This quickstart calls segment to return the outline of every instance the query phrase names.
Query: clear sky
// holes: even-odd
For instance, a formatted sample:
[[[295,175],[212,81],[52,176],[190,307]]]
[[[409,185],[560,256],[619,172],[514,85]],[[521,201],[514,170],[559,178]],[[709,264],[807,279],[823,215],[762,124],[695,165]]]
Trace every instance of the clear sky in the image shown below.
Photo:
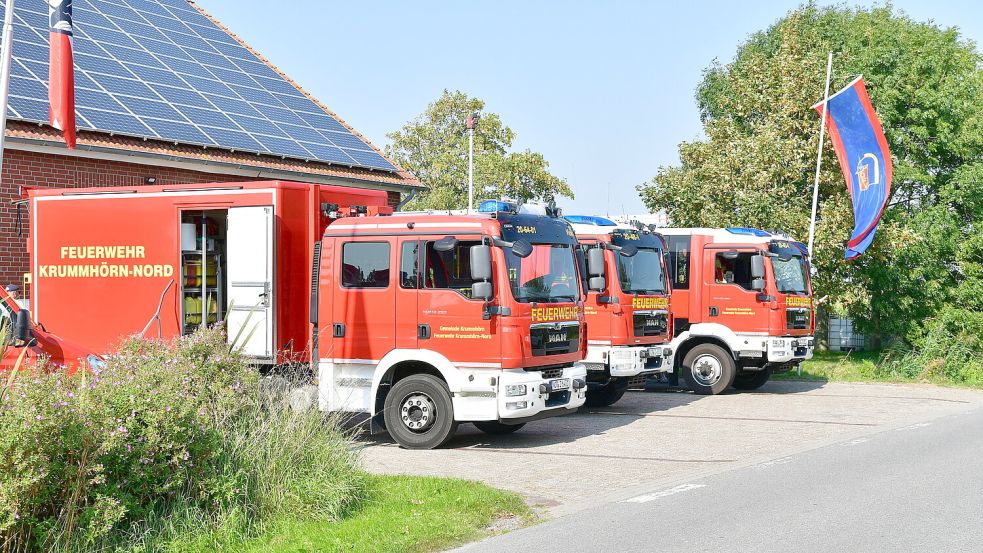
[[[750,33],[764,29],[800,3],[793,0],[780,2],[688,1],[655,2],[573,1],[401,1],[197,0],[199,4],[380,147],[387,143],[386,135],[417,115],[445,89],[459,89],[484,100],[518,134],[514,146],[543,152],[554,173],[569,180],[577,199],[560,201],[567,213],[644,213],[634,186],[650,179],[661,165],[676,163],[678,142],[700,137],[701,128],[693,94],[703,71],[715,58],[727,62]],[[917,20],[958,27],[966,38],[983,42],[983,3],[967,0],[897,0],[893,4]]]

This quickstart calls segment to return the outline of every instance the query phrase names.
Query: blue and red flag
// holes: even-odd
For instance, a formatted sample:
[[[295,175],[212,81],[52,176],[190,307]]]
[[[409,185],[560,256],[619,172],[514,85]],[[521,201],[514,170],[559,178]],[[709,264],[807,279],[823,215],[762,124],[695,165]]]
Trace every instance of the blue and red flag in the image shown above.
[[[862,76],[858,78],[827,100],[827,117],[825,122],[852,200],[855,221],[855,225],[846,249],[845,259],[854,259],[863,253],[872,242],[878,223],[890,196],[892,177],[892,159],[882,127],[870,101]],[[814,107],[821,115],[823,107],[821,102]]]
[[[72,22],[72,0],[48,0],[49,8],[49,123],[55,128],[62,131],[68,148],[73,149],[76,145],[75,101],[74,84],[74,70],[72,46],[73,27]]]

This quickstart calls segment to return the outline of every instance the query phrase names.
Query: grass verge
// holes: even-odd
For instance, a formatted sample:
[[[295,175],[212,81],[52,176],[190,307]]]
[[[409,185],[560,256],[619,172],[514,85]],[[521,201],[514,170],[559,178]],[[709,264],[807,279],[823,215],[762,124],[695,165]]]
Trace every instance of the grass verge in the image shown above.
[[[298,552],[320,551],[343,552],[383,552],[390,553],[439,551],[493,534],[489,525],[502,518],[515,517],[518,526],[529,524],[535,517],[518,494],[492,488],[477,482],[433,477],[369,475],[366,482],[365,498],[359,508],[337,522],[312,521],[302,522],[285,520],[275,526],[273,531],[267,535],[247,542],[243,550],[251,552]]]
[[[898,355],[887,351],[842,352],[816,352],[813,359],[803,362],[801,377],[795,370],[773,375],[774,380],[798,380],[899,383],[925,383],[938,385],[974,388],[983,388],[983,380],[972,374],[952,373],[938,369],[941,364],[938,360],[925,360],[909,354]]]

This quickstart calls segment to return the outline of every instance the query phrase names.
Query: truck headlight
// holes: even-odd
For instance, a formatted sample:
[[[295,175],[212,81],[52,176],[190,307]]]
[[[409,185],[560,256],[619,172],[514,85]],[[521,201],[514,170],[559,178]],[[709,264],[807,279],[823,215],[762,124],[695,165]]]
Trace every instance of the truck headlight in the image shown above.
[[[90,369],[95,372],[104,371],[107,367],[107,362],[100,357],[94,354],[90,354],[86,357],[86,361]]]
[[[785,341],[780,339],[776,339],[771,342],[772,347],[781,349],[785,347]]]
[[[523,409],[527,408],[528,404],[526,401],[520,401],[518,402],[510,402],[506,403],[506,408],[512,410]]]
[[[524,384],[511,384],[506,386],[506,397],[511,397],[522,396],[526,395],[527,391],[527,386]]]

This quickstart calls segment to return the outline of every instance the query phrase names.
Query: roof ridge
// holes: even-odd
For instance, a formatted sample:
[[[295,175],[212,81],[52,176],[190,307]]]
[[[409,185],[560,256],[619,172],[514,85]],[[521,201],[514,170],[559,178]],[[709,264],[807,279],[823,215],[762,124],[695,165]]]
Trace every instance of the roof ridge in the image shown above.
[[[185,0],[196,10],[237,41],[241,45],[305,96],[352,133],[360,138],[373,150],[396,168],[400,176],[417,184],[422,184],[418,178],[388,156],[370,140],[359,132],[314,96],[281,70],[264,56],[254,49],[243,39],[201,7],[193,0]]]

